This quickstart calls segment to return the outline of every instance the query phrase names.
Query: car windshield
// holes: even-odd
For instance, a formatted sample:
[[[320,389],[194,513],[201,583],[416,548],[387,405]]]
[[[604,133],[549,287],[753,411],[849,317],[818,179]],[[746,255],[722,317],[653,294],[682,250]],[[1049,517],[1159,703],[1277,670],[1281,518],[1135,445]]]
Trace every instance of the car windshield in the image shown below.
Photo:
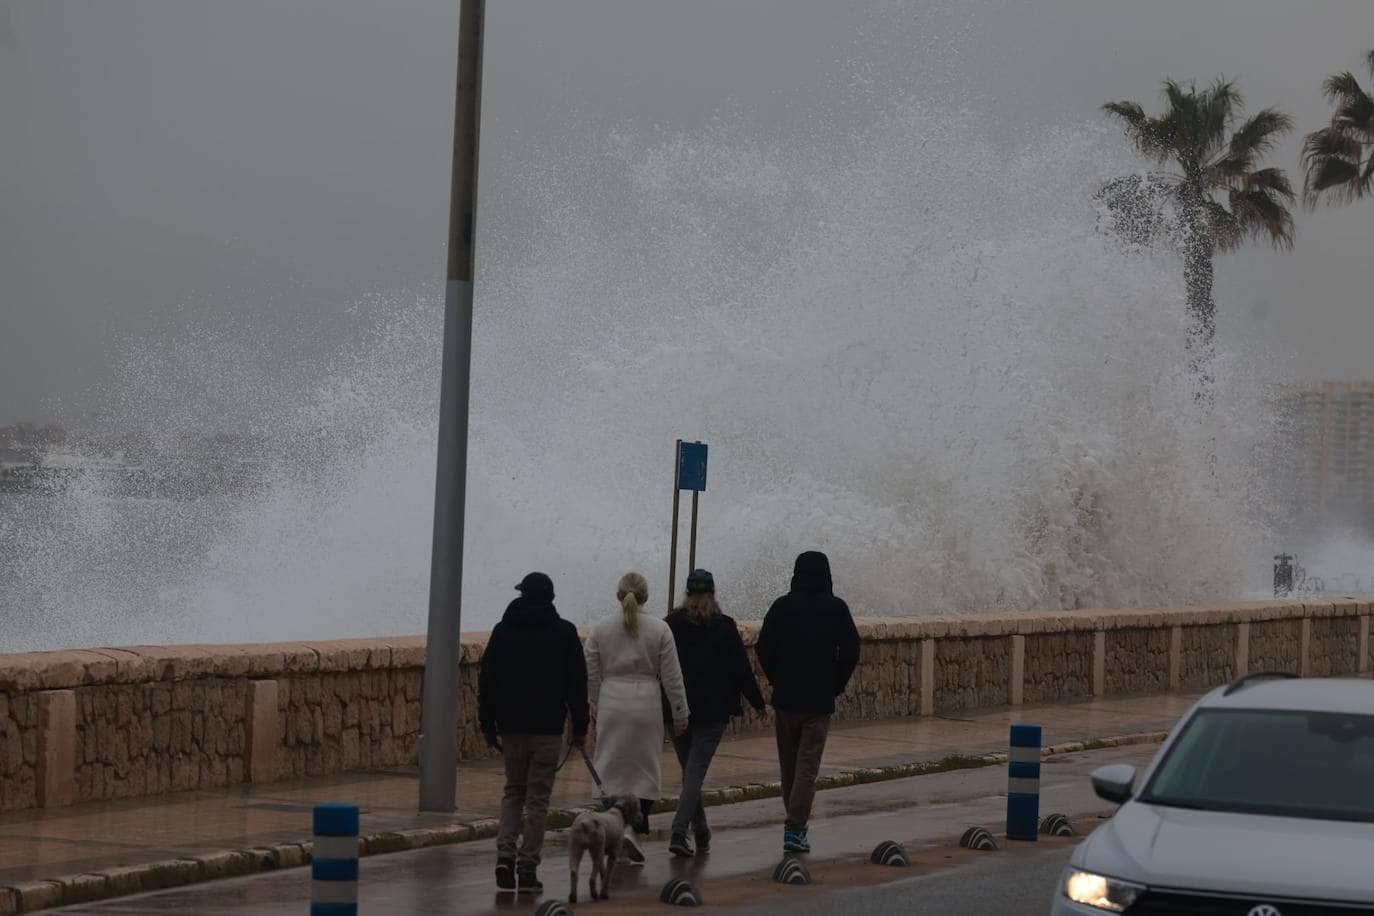
[[[1374,822],[1374,715],[1227,709],[1203,709],[1194,716],[1162,762],[1140,800],[1160,805],[1294,817]]]

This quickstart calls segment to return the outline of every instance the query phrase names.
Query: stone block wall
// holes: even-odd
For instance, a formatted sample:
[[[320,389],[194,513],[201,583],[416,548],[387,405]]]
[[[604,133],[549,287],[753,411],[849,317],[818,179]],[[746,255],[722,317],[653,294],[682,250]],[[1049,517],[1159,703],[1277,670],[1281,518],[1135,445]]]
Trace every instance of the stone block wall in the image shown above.
[[[1024,686],[1023,699],[1028,703],[1089,698],[1093,696],[1093,665],[1094,633],[1090,630],[1033,634],[1026,637]]]
[[[1171,629],[1132,627],[1105,632],[1104,693],[1109,694],[1130,694],[1163,693],[1169,689]]]
[[[1301,641],[1302,619],[1273,619],[1250,623],[1250,644],[1249,667],[1250,671],[1276,671],[1300,673],[1301,665]]]
[[[244,719],[246,679],[205,678],[193,681],[98,685],[76,691],[75,752],[75,799],[81,801],[133,797],[183,790],[219,787],[243,781],[245,734]]]
[[[29,693],[9,694],[0,691],[0,811],[37,807],[37,759],[39,724],[37,696]]]
[[[1329,617],[1310,619],[1310,639],[1307,675],[1321,677],[1348,675],[1358,672],[1358,640],[1360,633],[1360,618]]]
[[[934,708],[937,713],[951,712],[1004,705],[1009,701],[1011,670],[1010,643],[1005,637],[973,637],[969,638],[944,638],[936,641],[934,656]]]
[[[425,645],[422,637],[226,646],[143,647],[0,655],[0,812],[409,765],[417,761]],[[1248,671],[1281,670],[1320,676],[1371,672],[1371,603],[1352,599],[1320,603],[1266,602],[1193,608],[859,618],[862,662],[837,707],[838,720],[869,720],[1001,706],[1216,686]],[[477,725],[476,692],[485,634],[465,634],[460,642],[459,751],[462,760],[489,755]],[[759,683],[767,686],[753,651],[759,624],[741,621],[741,632]],[[759,725],[751,711],[731,726],[736,733]]]
[[[1200,689],[1222,684],[1234,679],[1236,674],[1237,627],[1231,622],[1211,625],[1182,627],[1180,669],[1180,685],[1188,689]]]

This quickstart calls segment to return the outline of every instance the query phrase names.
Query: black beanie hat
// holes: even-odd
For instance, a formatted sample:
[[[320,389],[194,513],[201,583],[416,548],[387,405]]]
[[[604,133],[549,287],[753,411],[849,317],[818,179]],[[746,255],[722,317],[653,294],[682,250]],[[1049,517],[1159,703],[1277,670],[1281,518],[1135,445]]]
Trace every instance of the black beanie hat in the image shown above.
[[[526,599],[550,601],[554,598],[554,588],[551,578],[546,574],[539,572],[531,572],[522,579],[515,587]]]

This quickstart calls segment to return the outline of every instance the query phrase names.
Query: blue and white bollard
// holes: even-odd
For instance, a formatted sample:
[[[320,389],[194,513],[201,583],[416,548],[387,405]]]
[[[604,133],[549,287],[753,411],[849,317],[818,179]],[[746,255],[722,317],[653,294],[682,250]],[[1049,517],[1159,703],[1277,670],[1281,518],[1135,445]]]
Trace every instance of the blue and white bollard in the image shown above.
[[[314,806],[313,813],[312,892],[311,916],[356,916],[360,817],[358,806],[349,804],[331,803]]]
[[[1039,725],[1015,724],[1010,727],[1009,771],[1006,835],[1009,840],[1037,841],[1039,818],[1039,792],[1042,730]]]

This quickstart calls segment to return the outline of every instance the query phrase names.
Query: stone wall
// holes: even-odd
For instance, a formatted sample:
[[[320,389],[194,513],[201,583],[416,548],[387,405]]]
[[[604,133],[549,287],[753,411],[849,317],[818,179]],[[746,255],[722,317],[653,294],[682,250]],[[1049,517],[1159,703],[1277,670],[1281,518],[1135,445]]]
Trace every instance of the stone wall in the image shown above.
[[[1171,648],[1171,629],[1132,627],[1105,632],[1105,694],[1162,693],[1170,689],[1169,676],[1169,659]]]
[[[1228,682],[1236,677],[1237,626],[1231,622],[1204,626],[1183,626],[1181,632],[1180,686],[1187,689],[1205,688]]]
[[[1249,631],[1249,668],[1253,671],[1276,671],[1300,673],[1301,665],[1301,647],[1302,619],[1275,619],[1250,623]]]
[[[1089,630],[1033,634],[1026,637],[1023,702],[1031,703],[1088,698],[1093,695],[1093,668],[1094,634]]]
[[[425,641],[419,636],[384,639],[254,645],[150,647],[0,655],[0,812],[408,765],[417,760]],[[1215,686],[1251,670],[1285,670],[1321,676],[1370,672],[1370,603],[1351,600],[1307,604],[1272,602],[1172,609],[952,615],[857,620],[863,643],[861,666],[836,708],[840,720],[869,720],[991,707]],[[461,639],[459,753],[466,760],[490,754],[477,728],[476,687],[485,634],[467,634]],[[755,674],[763,681],[753,650],[758,624],[740,622]],[[735,732],[758,725],[752,713],[731,725]]]
[[[1361,622],[1359,618],[1349,617],[1312,618],[1308,623],[1310,629],[1307,670],[1303,673],[1311,676],[1326,677],[1355,671],[1358,667],[1358,642]]]

